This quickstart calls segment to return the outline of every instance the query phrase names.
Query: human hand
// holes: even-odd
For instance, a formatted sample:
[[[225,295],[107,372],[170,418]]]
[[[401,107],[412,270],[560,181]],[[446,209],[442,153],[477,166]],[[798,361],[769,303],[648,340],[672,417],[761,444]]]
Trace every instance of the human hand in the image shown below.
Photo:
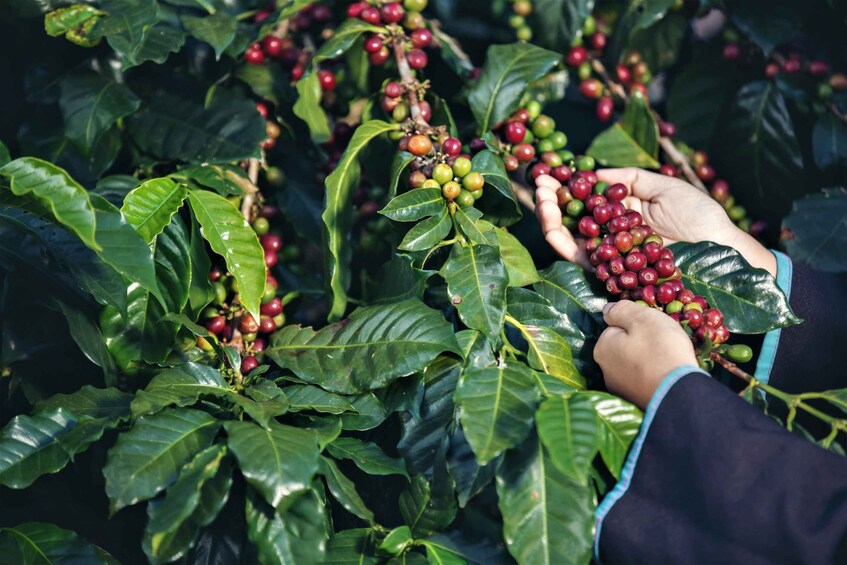
[[[721,206],[708,195],[679,179],[634,168],[606,169],[597,171],[598,179],[610,184],[621,183],[629,187],[630,195],[622,202],[627,208],[641,213],[645,223],[662,236],[666,244],[682,241],[687,242],[711,241],[737,249],[752,266],[768,270],[772,275],[776,275],[776,261],[772,254],[752,237],[735,226]],[[556,192],[562,185],[550,175],[541,175],[536,180],[536,212],[547,241],[565,259],[588,266],[588,261],[582,244],[562,224],[562,215]]]
[[[638,305],[633,302],[625,300],[607,304],[603,311],[608,328],[604,330],[594,348],[594,359],[601,367],[608,390],[635,404],[644,410],[664,378],[673,370],[684,365],[698,366],[691,340],[679,324],[671,318],[658,310]]]

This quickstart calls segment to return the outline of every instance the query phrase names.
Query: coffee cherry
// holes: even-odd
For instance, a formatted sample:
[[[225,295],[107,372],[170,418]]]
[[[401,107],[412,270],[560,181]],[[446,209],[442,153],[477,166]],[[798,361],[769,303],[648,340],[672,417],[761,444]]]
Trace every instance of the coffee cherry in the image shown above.
[[[593,238],[599,236],[601,230],[600,225],[588,216],[584,216],[579,221],[578,227],[579,233],[586,237]]]
[[[721,344],[727,342],[730,336],[730,333],[728,329],[725,325],[722,325],[715,329],[715,336],[713,340],[714,344]]]
[[[222,332],[226,326],[226,321],[224,317],[218,315],[207,320],[205,324],[206,329],[211,333],[216,335]]]
[[[796,73],[802,71],[802,64],[800,60],[793,57],[788,58],[783,65],[783,70],[788,73]]]
[[[627,271],[627,269],[625,265],[625,261],[623,257],[618,256],[611,259],[608,264],[611,272],[615,275],[619,275]]]
[[[274,299],[267,303],[262,305],[260,311],[261,314],[267,316],[271,316],[271,317],[279,315],[283,311],[283,307],[282,303],[280,299],[275,297]]]
[[[417,49],[413,49],[406,54],[407,61],[409,65],[412,69],[420,70],[426,67],[428,62],[428,56],[423,50],[415,48]]]
[[[840,91],[847,89],[847,76],[841,73],[836,73],[831,76],[829,80],[829,84],[833,90]]]
[[[609,186],[605,193],[606,198],[611,202],[620,202],[624,200],[629,193],[628,189],[625,185],[620,183]]]
[[[545,163],[536,163],[530,168],[529,173],[533,180],[537,179],[540,175],[549,175],[552,171],[550,166]]]
[[[659,259],[661,260],[656,261],[653,266],[658,274],[659,278],[663,278],[669,277],[674,274],[675,266],[672,261],[670,261],[663,259]]]
[[[388,24],[394,24],[402,21],[405,13],[402,4],[394,2],[396,3],[390,3],[383,6],[380,12],[383,21]]]
[[[607,226],[611,234],[615,234],[619,232],[628,232],[630,228],[629,221],[625,216],[620,216],[618,217],[613,217],[609,222]],[[613,205],[608,205],[612,208],[613,213],[614,215],[614,209]]]
[[[713,308],[709,308],[703,312],[705,320],[706,325],[712,328],[716,329],[723,325],[723,315],[721,311],[717,309]]]
[[[644,269],[647,265],[647,260],[644,254],[640,252],[632,252],[627,255],[625,262],[628,270],[638,272]],[[621,232],[615,236],[616,238],[621,235],[624,234],[631,237],[628,232]]]
[[[410,34],[410,38],[411,42],[414,47],[422,49],[428,47],[432,43],[433,37],[432,32],[428,29],[422,28],[414,31]]]
[[[682,319],[688,323],[688,327],[694,330],[702,326],[703,322],[703,315],[701,311],[694,309],[689,310],[684,310],[682,315]]]
[[[648,286],[644,286],[641,290],[641,300],[648,304],[650,306],[655,306],[657,303],[657,296],[656,287],[652,285]]]
[[[606,199],[603,195],[597,194],[591,194],[586,198],[585,203],[585,208],[587,212],[592,213],[594,209],[598,206],[602,206],[606,204]]]
[[[282,240],[280,236],[276,234],[270,233],[262,235],[259,239],[260,243],[264,250],[268,251],[277,252],[282,248]]]
[[[631,271],[627,271],[618,276],[621,288],[626,289],[635,289],[638,285],[638,278],[637,274]]]
[[[521,162],[528,162],[532,160],[535,156],[535,151],[534,147],[530,144],[526,143],[522,143],[515,146],[512,150],[513,155]]]
[[[451,137],[442,142],[441,147],[442,152],[449,156],[458,156],[461,152],[462,146],[461,141],[455,138]]]
[[[246,313],[242,315],[240,320],[239,327],[241,333],[246,334],[257,333],[259,329],[259,324],[251,314]]]
[[[658,274],[656,270],[652,268],[646,267],[638,271],[639,284],[646,287],[649,286],[651,287],[657,284],[659,278]]]
[[[678,288],[677,300],[681,302],[681,303],[685,305],[693,303],[695,295],[692,290],[682,288],[682,289]]]
[[[609,294],[616,295],[620,294],[622,290],[619,284],[618,276],[611,276],[606,282],[606,289]]]
[[[669,122],[661,121],[659,123],[659,132],[661,136],[666,137],[674,137],[676,133],[676,128],[674,124]]]
[[[427,179],[425,174],[420,171],[415,171],[410,174],[408,183],[411,188],[419,188],[423,186]]]
[[[608,262],[615,258],[619,256],[617,248],[610,244],[603,243],[598,249],[596,253],[602,262]],[[596,237],[596,235],[591,235],[587,237]]]
[[[577,67],[583,63],[588,59],[588,53],[586,49],[580,45],[576,47],[572,47],[568,53],[567,58],[567,64],[572,67]]]
[[[552,168],[564,165],[560,156],[556,152],[552,151],[547,151],[542,154],[541,159]]]
[[[483,175],[477,172],[473,172],[468,174],[463,178],[462,183],[464,188],[472,192],[480,190],[484,187],[485,181]]]
[[[594,158],[590,156],[585,155],[577,158],[575,161],[576,168],[580,171],[592,171],[596,166],[596,162]]]
[[[614,102],[612,98],[605,95],[604,97],[600,98],[596,107],[596,114],[599,120],[603,122],[608,122],[613,117],[614,111]]]
[[[273,333],[277,328],[276,324],[271,316],[263,315],[260,318],[259,327],[259,331],[266,334]]]
[[[384,92],[387,97],[394,99],[398,98],[402,95],[403,91],[402,86],[398,83],[393,81],[386,84],[384,88]]]
[[[461,178],[465,176],[471,172],[472,168],[472,164],[469,158],[463,157],[458,157],[454,162],[452,166],[453,171],[457,177]]]
[[[507,172],[515,172],[520,166],[520,161],[514,155],[508,154],[503,157],[504,161],[505,168]],[[562,182],[560,178],[560,182]]]
[[[241,364],[240,370],[243,375],[249,373],[258,367],[259,364],[255,356],[247,356],[242,359]]]
[[[781,70],[779,66],[775,63],[768,63],[766,66],[764,71],[766,78],[770,79],[777,75]]]
[[[278,254],[267,250],[265,250],[264,258],[265,264],[267,268],[273,268],[277,264],[278,260]]]
[[[369,58],[370,62],[375,66],[380,66],[384,64],[389,60],[390,56],[390,52],[388,48],[383,45],[378,51],[370,53]]]
[[[722,55],[725,60],[732,62],[737,61],[740,57],[740,47],[734,43],[730,43],[724,46]]]
[[[507,123],[505,129],[505,136],[509,143],[518,144],[523,142],[527,132],[527,128],[523,123],[515,121]]]
[[[372,54],[377,52],[381,50],[384,46],[384,42],[379,36],[375,35],[370,35],[365,41],[363,46],[365,51]],[[386,94],[393,97],[399,96],[401,94],[397,94],[396,96],[389,95],[386,87]],[[396,83],[388,83],[391,84],[398,84]],[[399,83],[397,86],[399,87]]]
[[[666,176],[674,177],[678,177],[678,169],[674,165],[670,164],[666,164],[661,166],[660,173]]]
[[[403,5],[405,9],[410,11],[417,12],[421,12],[427,7],[428,0],[404,0]]]
[[[336,86],[336,78],[333,72],[326,70],[319,70],[317,74],[322,90],[326,92],[329,92],[334,90]]]
[[[452,181],[454,177],[454,173],[452,168],[448,165],[443,163],[440,163],[435,166],[432,173],[432,178],[436,181],[441,185],[443,185],[448,182]]]
[[[554,178],[560,182],[564,183],[570,180],[572,176],[572,172],[570,168],[563,165],[564,166],[557,167],[552,170],[551,173]]]
[[[270,223],[266,218],[262,217],[258,217],[252,222],[251,226],[256,234],[260,236],[264,235],[269,232],[270,227]]]
[[[462,190],[461,186],[457,182],[453,181],[448,181],[442,188],[442,193],[443,197],[449,200],[457,199]]]
[[[603,225],[607,224],[611,218],[611,208],[607,205],[601,205],[594,208],[593,213],[593,218],[598,224]]]
[[[597,51],[602,51],[605,49],[607,42],[607,35],[601,32],[598,32],[591,35],[591,43],[593,48]]]
[[[699,328],[697,328],[694,334],[695,339],[699,342],[703,342],[708,341],[714,343],[716,333],[714,329],[710,327],[701,325]],[[690,328],[690,321],[689,326]]]
[[[657,302],[661,304],[668,304],[674,300],[675,300],[677,292],[673,287],[667,283],[663,283],[657,287]]]
[[[259,65],[264,63],[265,59],[265,55],[261,49],[255,49],[251,47],[245,52],[244,56],[247,63],[255,65]]]
[[[579,88],[580,93],[587,98],[594,99],[599,99],[603,91],[603,85],[598,79],[589,79],[581,82]]]
[[[432,149],[432,143],[429,137],[424,135],[414,135],[409,139],[408,146],[409,152],[416,156],[424,156],[430,153]]]
[[[278,57],[283,49],[283,41],[278,37],[271,35],[267,35],[262,41],[262,49],[267,56],[274,57]]]
[[[608,266],[609,265],[604,263],[599,265],[595,270],[595,274],[599,280],[604,282],[612,276]]]
[[[465,190],[461,190],[459,195],[456,199],[456,202],[462,207],[468,207],[473,205],[475,201],[474,197],[470,192]]]
[[[710,165],[706,164],[702,164],[695,168],[695,172],[700,179],[705,182],[709,182],[713,180],[716,174],[714,168]]]
[[[674,256],[673,251],[667,248],[663,248],[660,253],[659,258],[665,260],[673,262],[674,260]]]
[[[379,10],[374,7],[369,6],[362,9],[359,15],[359,18],[368,23],[375,25],[381,23],[381,15]]]
[[[440,184],[434,179],[427,179],[423,184],[421,188],[436,188],[438,189],[442,188]]]
[[[585,200],[592,192],[592,186],[585,178],[572,178],[569,185],[573,197],[579,200]]]
[[[549,136],[555,131],[555,121],[550,117],[546,115],[540,115],[533,121],[531,129],[534,136],[541,139]]]

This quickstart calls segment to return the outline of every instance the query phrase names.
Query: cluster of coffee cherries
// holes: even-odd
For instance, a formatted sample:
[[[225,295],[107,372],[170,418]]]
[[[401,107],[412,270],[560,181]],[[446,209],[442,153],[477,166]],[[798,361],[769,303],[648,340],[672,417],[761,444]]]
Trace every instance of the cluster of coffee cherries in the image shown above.
[[[235,280],[222,266],[212,266],[209,276],[215,293],[214,305],[207,307],[202,315],[206,329],[224,344],[233,343],[237,328],[240,335],[241,363],[241,373],[247,374],[258,366],[268,342],[268,336],[285,323],[283,301],[277,296],[278,282],[272,275],[268,273],[258,321],[241,306],[238,299],[238,288]],[[277,264],[282,246],[282,239],[278,234],[270,232],[269,216],[275,215],[276,211],[273,207],[265,206],[251,224],[263,248],[266,266],[269,270]],[[205,338],[198,338],[198,346],[205,350],[212,349]]]
[[[470,156],[462,153],[462,141],[445,134],[437,136],[435,143],[430,135],[416,134],[402,137],[398,145],[398,150],[411,152],[416,157],[410,165],[411,172],[408,182],[409,188],[435,188],[440,189],[444,198],[449,202],[454,202],[462,207],[473,206],[476,200],[482,197],[485,180],[482,174],[474,171]]]
[[[384,84],[380,104],[382,110],[396,122],[400,123],[406,120],[410,115],[410,106],[404,98],[409,94],[408,88],[399,82],[395,81],[389,81]],[[430,104],[425,99],[421,99],[421,94],[425,91],[419,88],[414,95],[418,97],[418,103],[422,120],[429,122],[432,116],[432,109]]]
[[[281,128],[271,113],[269,102],[261,101],[256,103],[257,112],[266,120],[266,139],[260,143],[262,149],[268,150],[274,147],[278,138],[281,134]]]
[[[508,119],[494,127],[494,133],[497,135],[504,153],[503,157],[506,170],[513,173],[523,164],[530,164],[537,159],[546,164],[552,169],[559,169],[574,159],[574,154],[565,148],[568,142],[567,135],[562,131],[556,129],[556,123],[553,118],[542,113],[541,104],[536,101],[531,101],[524,107],[517,110]],[[471,145],[472,152],[483,149],[487,146],[483,140],[475,139]]]
[[[311,57],[310,51],[303,46],[297,39],[301,36],[296,32],[307,32],[311,26],[322,27],[332,19],[332,11],[330,6],[312,4],[297,12],[289,21],[289,35],[282,37],[271,34],[265,36],[261,40],[250,45],[244,53],[244,59],[248,64],[261,65],[270,60],[276,60],[284,71],[289,74],[291,82],[297,82],[302,78],[309,66]],[[319,69],[317,73],[321,87],[324,92],[332,92],[336,87],[337,82],[335,73],[327,69]]]
[[[525,19],[533,13],[533,3],[529,0],[511,0],[511,4],[512,14],[509,18],[509,25],[515,30],[517,38],[522,41],[530,41],[533,36],[532,30]]]
[[[705,298],[684,287],[681,270],[675,265],[673,252],[664,246],[663,238],[644,223],[640,213],[626,208],[623,202],[630,192],[624,184],[609,184],[598,180],[594,171],[579,171],[557,191],[557,196],[563,209],[563,223],[568,229],[576,230],[586,238],[585,248],[598,279],[604,282],[608,293],[620,299],[632,300],[644,306],[660,309],[688,329],[701,350],[709,344],[720,345],[729,339],[730,333],[724,322],[722,313],[717,308],[710,308]]]
[[[353,2],[348,8],[347,13],[350,18],[357,18],[375,26],[386,25],[386,33],[367,35],[362,47],[368,54],[370,62],[375,66],[383,66],[391,57],[390,45],[399,38],[406,36],[395,26],[401,26],[408,35],[405,54],[407,62],[412,69],[421,70],[428,65],[428,57],[424,49],[430,46],[433,40],[432,32],[427,28],[425,20],[421,13],[426,7],[429,0],[405,0],[401,2],[387,2],[379,0]]]

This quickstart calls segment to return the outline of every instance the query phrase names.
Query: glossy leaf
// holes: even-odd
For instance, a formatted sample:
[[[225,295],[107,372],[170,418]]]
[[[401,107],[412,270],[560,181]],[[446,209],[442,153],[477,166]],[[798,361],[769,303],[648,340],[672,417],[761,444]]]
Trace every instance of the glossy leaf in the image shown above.
[[[533,0],[533,11],[539,16],[533,19],[533,30],[537,35],[538,43],[544,47],[556,50],[561,50],[563,46],[571,45],[572,41],[582,36],[582,28],[585,21],[594,8],[595,0]]]
[[[764,270],[751,267],[736,250],[708,242],[694,244],[676,244],[672,246],[675,256],[675,261],[682,271],[685,286],[706,299],[711,307],[719,308],[723,312],[726,324],[730,331],[740,333],[765,333],[774,329],[794,325],[802,321],[793,313],[787,299],[774,278]]]
[[[327,278],[331,294],[330,321],[336,321],[344,315],[347,304],[347,289],[350,283],[349,265],[351,258],[351,254],[348,238],[353,224],[353,196],[359,185],[361,169],[359,162],[359,155],[369,142],[383,133],[397,129],[399,125],[373,120],[363,124],[357,128],[344,154],[333,172],[326,180],[326,205],[322,216],[327,251],[325,255]]]
[[[110,500],[110,507],[112,514],[126,506],[151,498],[174,482],[183,466],[200,451],[208,446],[218,431],[220,425],[216,419],[202,411],[190,409],[166,409],[159,413],[139,418],[128,432],[120,435],[116,443],[109,451],[103,474],[106,480],[106,493]]]
[[[639,93],[635,93],[630,97],[620,123],[623,128],[638,145],[645,152],[654,160],[658,158],[658,148],[659,132],[656,118],[649,106],[647,99]]]
[[[378,34],[385,33],[385,28],[380,26],[373,25],[356,18],[351,18],[344,21],[335,31],[331,38],[324,43],[316,52],[313,59],[313,65],[317,65],[320,61],[331,59],[335,59],[339,57],[352,47],[359,37],[366,33]]]
[[[218,61],[222,54],[233,41],[235,37],[237,29],[237,23],[236,19],[227,14],[218,12],[204,17],[182,16],[181,21],[189,33],[194,37],[211,45],[215,52]]]
[[[357,492],[355,483],[344,475],[333,460],[322,456],[320,460],[320,472],[324,477],[328,487],[333,496],[347,511],[356,516],[369,523],[373,523],[374,519],[373,512],[368,509],[366,505]]]
[[[10,162],[0,168],[0,176],[8,179],[12,193],[18,196],[32,195],[44,206],[51,211],[52,217],[60,224],[66,227],[76,234],[89,248],[97,250],[101,248],[95,239],[96,221],[95,211],[84,188],[77,183],[62,169],[48,162],[32,157],[23,157]]]
[[[178,211],[187,195],[186,187],[167,178],[160,178],[146,181],[128,193],[121,208],[122,212],[130,224],[142,237],[149,244],[170,222],[173,215]]]
[[[609,166],[620,167],[659,168],[659,164],[656,159],[643,149],[624,128],[621,123],[616,123],[610,128],[598,135],[592,142],[586,153],[595,158],[598,163]]]
[[[463,431],[459,427],[450,438],[450,446],[447,456],[448,470],[456,485],[457,500],[460,507],[464,509],[472,498],[481,492],[493,481],[496,469],[499,462],[499,457],[485,465],[480,465],[470,445],[465,438]]]
[[[455,487],[452,479],[447,471],[443,453],[447,442],[443,442],[436,460],[432,481],[428,481],[424,475],[417,475],[400,495],[399,504],[401,515],[415,537],[425,536],[446,529],[456,516],[457,508],[454,491]]]
[[[549,398],[540,405],[536,413],[536,423],[539,436],[551,459],[558,469],[581,484],[587,484],[589,472],[592,462],[599,449],[599,428],[593,403],[586,397],[581,395],[570,395],[557,398]]]
[[[412,222],[441,213],[446,207],[446,202],[439,188],[420,188],[410,190],[392,199],[379,213],[393,220],[401,222]]]
[[[532,258],[529,252],[520,242],[516,237],[504,230],[496,230],[500,246],[500,251],[503,262],[506,268],[509,280],[509,286],[514,287],[524,287],[538,282],[540,278]]]
[[[398,249],[411,252],[428,250],[446,238],[452,228],[452,224],[450,216],[446,207],[438,214],[420,222],[411,229],[405,236],[398,246]]]
[[[311,385],[292,385],[283,389],[289,400],[290,406],[290,411],[295,412],[299,411],[312,410],[322,413],[336,414],[340,414],[347,411],[356,412],[355,408],[346,397],[333,393],[327,391],[317,386]]]
[[[217,93],[209,105],[205,106],[199,101],[180,97],[173,94],[160,92],[128,119],[128,131],[141,150],[157,158],[170,161],[177,160],[193,163],[226,163],[259,155],[259,145],[266,137],[265,123],[256,110],[254,103],[247,98],[224,92]]]
[[[514,195],[511,180],[505,169],[502,158],[486,148],[472,157],[473,171],[482,174],[486,183],[484,198],[480,199],[475,205],[484,213],[486,218],[499,226],[508,226],[518,221],[522,216],[521,209]]]
[[[181,48],[185,38],[181,31],[158,23],[159,19],[158,3],[154,0],[139,0],[135,2],[124,2],[120,0],[105,0],[99,3],[101,9],[108,14],[96,27],[96,31],[100,36],[105,36],[111,47],[121,56],[122,70],[131,68],[147,61],[162,63],[167,59],[171,52],[176,52]]]
[[[636,32],[647,29],[664,17],[667,12],[673,5],[673,0],[627,0],[618,15],[615,28],[610,37],[607,55],[611,61],[616,62],[623,57],[630,41]]]
[[[246,310],[259,320],[260,300],[265,288],[266,272],[263,250],[254,231],[239,210],[230,202],[218,195],[207,191],[195,190],[189,193],[189,201],[193,212],[202,229],[202,234],[213,250],[224,258],[228,270],[237,281],[240,301]]]
[[[224,397],[233,392],[218,370],[204,365],[190,363],[179,367],[165,370],[157,374],[144,389],[137,392],[132,402],[132,413],[136,416],[155,413],[169,406],[184,407],[196,403],[200,397],[207,396]]]
[[[643,416],[640,410],[635,406],[615,396],[605,393],[595,392],[577,393],[589,399],[594,406],[600,431],[599,451],[603,460],[611,474],[618,480],[630,446],[639,432]]]
[[[520,563],[546,564],[550,565],[562,563],[587,563],[590,559],[593,542],[594,514],[596,503],[591,487],[581,485],[560,471],[553,463],[537,439],[525,442],[518,450],[508,453],[497,474],[498,505],[503,516],[503,534],[510,553]]]
[[[640,52],[643,60],[647,63],[651,72],[655,73],[673,66],[677,61],[682,48],[682,44],[690,25],[690,21],[687,15],[678,12],[666,14],[659,22],[649,28],[637,31],[633,36],[629,47]]]
[[[517,445],[526,438],[530,431],[536,405],[539,396],[531,370],[518,363],[483,369],[470,368],[463,373],[456,390],[456,402],[461,406],[460,419],[465,435],[480,463],[484,465],[504,451]]]
[[[814,268],[827,272],[842,272],[847,271],[847,219],[847,192],[842,188],[829,188],[818,194],[795,201],[792,212],[783,221],[783,229],[790,230],[790,236],[782,240],[793,260],[808,264]]]
[[[33,416],[20,415],[13,418],[4,428],[0,437],[0,484],[12,488],[19,489],[26,488],[42,475],[59,472],[68,462],[71,455],[61,445],[62,437],[70,433],[78,424],[78,419],[71,413],[61,408],[39,412]]]
[[[309,488],[312,478],[318,469],[319,452],[317,434],[314,430],[302,429],[271,422],[267,428],[263,428],[253,423],[229,421],[224,424],[228,435],[228,446],[238,460],[241,471],[248,483],[264,496],[269,504],[281,511],[290,506],[299,495]]]
[[[448,293],[453,304],[457,309],[462,322],[471,329],[475,329],[490,337],[498,335],[503,323],[506,305],[506,291],[509,281],[507,272],[498,252],[495,248],[486,245],[464,246],[457,243],[453,247],[449,258],[442,268],[441,273],[448,285]]]
[[[437,311],[430,309],[416,299],[393,304],[363,308],[354,311],[347,322],[326,327],[316,332],[310,328],[287,326],[273,335],[267,354],[280,366],[289,369],[309,384],[315,384],[331,392],[348,394],[381,388],[402,377],[410,375],[422,369],[440,353],[446,351],[459,352],[451,326]]]
[[[518,108],[524,90],[528,83],[545,75],[561,58],[560,54],[526,43],[515,43],[507,45],[492,45],[487,52],[485,62],[480,75],[469,91],[468,101],[476,121],[478,132],[484,133],[506,118]]]
[[[371,530],[366,528],[345,530],[337,532],[330,539],[324,563],[328,564],[341,565],[356,563],[360,565],[376,565],[381,561],[375,556],[371,541]]]
[[[247,538],[258,547],[260,563],[271,565],[309,565],[323,562],[328,536],[325,517],[326,507],[314,490],[309,490],[297,499],[285,513],[281,514],[269,506],[254,493],[249,493],[246,500]]]
[[[350,437],[343,437],[335,440],[327,446],[327,452],[337,459],[349,459],[364,472],[370,475],[400,475],[409,478],[405,464],[402,459],[397,459],[387,456],[380,447],[375,444]]]
[[[88,155],[96,145],[102,135],[120,119],[138,110],[141,102],[127,86],[93,73],[73,73],[62,79],[61,88],[60,106],[63,114],[66,136],[80,148],[84,155]]]
[[[527,355],[529,364],[532,368],[541,371],[561,380],[568,385],[578,389],[584,389],[586,384],[584,377],[580,375],[575,366],[570,348],[566,339],[552,329],[544,326],[529,325],[517,323],[517,327],[528,344],[528,350]]]
[[[400,151],[395,154],[392,160],[390,182],[388,194],[391,199],[397,196],[398,186],[401,179],[402,173],[406,168],[415,158],[415,156],[407,151]]]
[[[87,542],[75,533],[69,530],[62,529],[52,524],[33,522],[28,522],[17,526],[0,528],[0,551],[7,562],[23,564],[79,563],[116,565],[120,563],[104,550]]]
[[[815,124],[812,135],[813,152],[815,162],[820,169],[827,169],[839,164],[844,164],[847,159],[847,124],[840,120],[829,111],[820,116]]]
[[[744,85],[738,92],[716,133],[722,141],[714,147],[712,154],[713,165],[719,170],[725,171],[737,200],[750,203],[751,211],[769,221],[777,220],[788,212],[792,201],[805,193],[805,184],[801,175],[803,167],[802,155],[785,99],[776,86],[769,81],[756,81]]]
[[[322,90],[319,78],[317,73],[310,73],[295,83],[298,97],[292,108],[295,115],[306,123],[311,133],[312,140],[316,143],[326,143],[331,137],[330,125],[326,114],[321,106]]]
[[[59,409],[60,408],[72,414],[77,418],[107,419],[117,421],[126,419],[131,415],[130,406],[133,396],[114,388],[99,389],[89,385],[85,385],[79,390],[70,394],[57,394],[36,404],[34,410],[40,412]]]

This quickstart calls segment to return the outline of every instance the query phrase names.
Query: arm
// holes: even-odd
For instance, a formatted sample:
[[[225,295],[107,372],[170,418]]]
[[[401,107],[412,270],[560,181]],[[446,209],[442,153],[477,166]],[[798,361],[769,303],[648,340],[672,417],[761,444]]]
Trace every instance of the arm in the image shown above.
[[[629,455],[620,481],[598,509],[596,549],[602,562],[776,562],[835,563],[847,559],[847,461],[785,431],[781,427],[697,369],[690,367],[675,371],[663,382],[645,413],[645,423]]]

